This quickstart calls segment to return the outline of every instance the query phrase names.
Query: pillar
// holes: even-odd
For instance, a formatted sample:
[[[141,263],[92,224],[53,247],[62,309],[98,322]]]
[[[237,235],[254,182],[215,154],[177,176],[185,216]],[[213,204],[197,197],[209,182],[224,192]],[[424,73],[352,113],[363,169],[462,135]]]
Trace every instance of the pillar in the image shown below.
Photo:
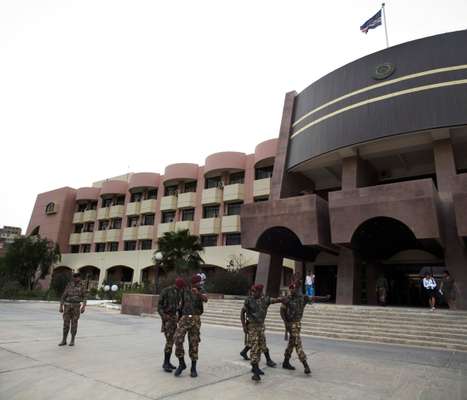
[[[257,267],[257,271],[256,275],[255,284],[260,284],[264,285],[265,289],[265,293],[270,296],[277,297],[279,294],[281,282],[281,278],[283,261],[283,257],[276,254],[272,254],[260,253]]]
[[[342,247],[339,253],[337,269],[337,279],[336,300],[336,304],[344,304],[351,305],[356,303],[356,296],[358,284],[357,261],[352,250]]]

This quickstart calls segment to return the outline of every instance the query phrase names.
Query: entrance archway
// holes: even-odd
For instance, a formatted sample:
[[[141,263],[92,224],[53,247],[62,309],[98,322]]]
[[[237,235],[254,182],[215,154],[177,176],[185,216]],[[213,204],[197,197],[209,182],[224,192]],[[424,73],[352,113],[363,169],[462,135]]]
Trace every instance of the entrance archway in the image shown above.
[[[134,271],[131,267],[119,265],[107,268],[106,279],[107,283],[117,284],[121,288],[132,284]]]
[[[100,269],[94,266],[84,266],[78,269],[79,274],[80,272],[81,280],[86,283],[87,289],[97,288],[98,286],[99,279],[100,275]]]

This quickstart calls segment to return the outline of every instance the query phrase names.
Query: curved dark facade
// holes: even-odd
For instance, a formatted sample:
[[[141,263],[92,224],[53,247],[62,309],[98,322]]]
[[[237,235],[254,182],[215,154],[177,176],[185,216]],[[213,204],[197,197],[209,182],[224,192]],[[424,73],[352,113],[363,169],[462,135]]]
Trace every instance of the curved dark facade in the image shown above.
[[[467,125],[467,30],[433,36],[401,44],[361,58],[330,73],[311,85],[295,97],[287,166],[290,169],[309,159],[344,147],[390,136],[437,128]],[[386,64],[395,70],[385,78],[375,76],[376,69]]]

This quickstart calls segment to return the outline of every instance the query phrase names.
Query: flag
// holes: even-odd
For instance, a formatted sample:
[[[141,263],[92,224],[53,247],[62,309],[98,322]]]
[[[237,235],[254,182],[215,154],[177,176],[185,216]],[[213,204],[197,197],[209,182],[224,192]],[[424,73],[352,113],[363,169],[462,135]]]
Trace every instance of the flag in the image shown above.
[[[365,33],[365,35],[368,31],[368,30],[376,28],[378,26],[382,25],[382,12],[380,9],[376,14],[365,22],[360,28],[361,32]]]

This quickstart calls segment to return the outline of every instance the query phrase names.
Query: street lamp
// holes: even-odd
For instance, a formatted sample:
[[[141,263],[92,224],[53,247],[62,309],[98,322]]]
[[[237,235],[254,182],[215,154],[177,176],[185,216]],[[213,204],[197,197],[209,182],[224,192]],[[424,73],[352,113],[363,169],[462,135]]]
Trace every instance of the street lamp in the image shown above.
[[[156,295],[158,291],[158,268],[160,268],[162,263],[163,257],[163,253],[159,250],[154,254],[154,258],[156,262],[155,268],[154,281],[154,295]]]

